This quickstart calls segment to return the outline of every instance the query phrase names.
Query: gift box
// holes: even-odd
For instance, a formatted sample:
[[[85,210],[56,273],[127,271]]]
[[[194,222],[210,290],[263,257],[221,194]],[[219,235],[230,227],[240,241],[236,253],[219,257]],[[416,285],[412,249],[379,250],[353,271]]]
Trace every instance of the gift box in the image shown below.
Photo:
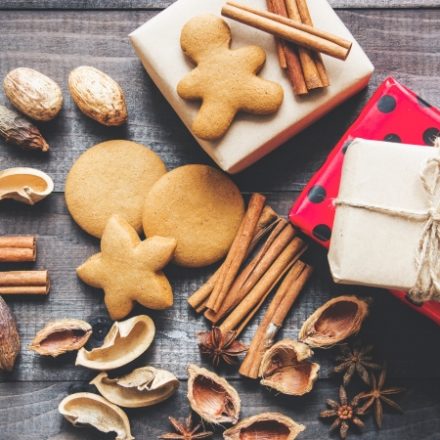
[[[306,234],[325,247],[329,246],[335,211],[334,201],[338,194],[344,155],[353,139],[357,137],[373,140],[384,140],[393,142],[420,145],[432,145],[436,136],[440,134],[440,111],[392,78],[387,78],[376,91],[362,111],[358,118],[347,131],[329,155],[325,162],[312,178],[295,202],[289,214],[290,220]],[[393,294],[412,307],[440,324],[440,304],[433,302],[427,302],[422,306],[414,304],[410,301],[405,292],[393,290]]]
[[[410,291],[410,297],[417,302],[429,299],[440,299],[440,292],[435,287],[440,271],[437,265],[440,258],[440,213],[438,203],[440,192],[440,148],[415,148],[411,145],[367,140],[357,138],[351,143],[344,160],[338,197],[335,201],[336,209],[328,258],[333,279],[338,283],[362,285]]]
[[[287,77],[279,65],[274,37],[261,31],[231,20],[225,19],[232,31],[232,49],[256,44],[265,50],[267,57],[265,66],[260,73],[260,77],[280,83],[284,91],[284,100],[278,112],[269,116],[238,115],[224,137],[214,142],[194,137],[200,145],[223,170],[232,173],[240,171],[252,164],[357,92],[366,86],[373,71],[373,66],[361,48],[326,0],[309,0],[309,7],[315,26],[352,41],[353,45],[349,55],[345,62],[324,55],[323,58],[331,85],[324,89],[315,91],[304,97],[295,97]],[[130,39],[137,54],[152,79],[189,130],[199,107],[198,103],[185,101],[177,95],[176,88],[179,81],[194,67],[189,60],[185,58],[180,46],[180,33],[185,23],[195,16],[205,13],[212,13],[220,16],[220,11],[226,0],[179,0],[130,34]],[[258,8],[266,9],[266,0],[253,0],[245,3]]]

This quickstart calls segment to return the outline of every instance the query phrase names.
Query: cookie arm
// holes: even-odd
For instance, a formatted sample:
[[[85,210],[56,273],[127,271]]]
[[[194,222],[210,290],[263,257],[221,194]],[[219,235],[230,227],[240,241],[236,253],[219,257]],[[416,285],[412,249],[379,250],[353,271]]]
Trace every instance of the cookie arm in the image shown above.
[[[174,238],[168,237],[153,236],[153,237],[148,238],[139,244],[134,251],[136,261],[142,261],[148,269],[154,272],[157,272],[163,269],[172,259],[176,248],[177,243]]]
[[[179,96],[183,99],[194,100],[198,99],[202,99],[203,95],[203,87],[201,87],[200,75],[198,69],[196,68],[188,74],[178,83],[177,88],[177,92]]]
[[[266,54],[264,50],[260,47],[256,46],[247,46],[232,51],[237,57],[243,59],[243,64],[247,64],[249,71],[256,74],[261,70],[265,63],[266,59]]]
[[[219,102],[213,99],[206,99],[203,103],[192,125],[192,130],[196,136],[206,140],[215,140],[221,138],[228,130],[237,112],[237,109],[229,104],[224,102]]]

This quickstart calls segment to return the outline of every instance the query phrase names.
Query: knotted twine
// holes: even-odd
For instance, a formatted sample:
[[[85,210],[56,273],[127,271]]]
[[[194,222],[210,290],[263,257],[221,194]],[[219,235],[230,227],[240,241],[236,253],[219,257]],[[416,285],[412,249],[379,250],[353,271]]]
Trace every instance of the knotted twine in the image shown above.
[[[408,210],[391,208],[360,202],[337,199],[334,205],[356,208],[418,222],[424,222],[424,226],[420,236],[415,256],[416,282],[408,293],[411,300],[417,303],[423,303],[430,300],[440,301],[440,138],[436,138],[433,147],[437,148],[438,155],[427,160],[419,177],[428,198],[428,210]]]

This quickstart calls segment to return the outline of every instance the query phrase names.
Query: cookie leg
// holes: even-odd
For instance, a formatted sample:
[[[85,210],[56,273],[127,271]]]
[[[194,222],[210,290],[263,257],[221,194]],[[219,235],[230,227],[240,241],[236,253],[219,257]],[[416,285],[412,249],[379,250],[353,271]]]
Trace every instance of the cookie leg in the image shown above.
[[[232,122],[236,114],[236,109],[231,107],[229,104],[225,103],[209,101],[204,101],[193,123],[192,128],[193,132],[199,137],[206,140],[215,140],[220,138],[226,133]]]
[[[121,291],[113,291],[109,289],[106,289],[104,298],[105,304],[110,316],[114,320],[120,320],[125,318],[131,311],[133,307],[133,301]]]
[[[254,114],[259,114],[264,115],[274,113],[278,110],[282,103],[284,94],[282,87],[277,83],[256,77],[254,77],[251,84],[247,87],[242,89],[242,93],[240,101],[242,110]]]

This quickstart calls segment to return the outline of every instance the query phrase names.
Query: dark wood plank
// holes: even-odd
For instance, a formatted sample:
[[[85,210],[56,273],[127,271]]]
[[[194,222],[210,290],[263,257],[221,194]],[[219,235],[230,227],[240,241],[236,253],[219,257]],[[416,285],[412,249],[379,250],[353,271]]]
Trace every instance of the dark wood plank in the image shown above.
[[[59,82],[64,91],[65,107],[58,119],[41,127],[53,148],[49,159],[16,150],[1,143],[2,169],[19,164],[40,167],[54,178],[57,190],[62,190],[66,173],[82,151],[99,141],[119,137],[127,138],[148,144],[161,155],[170,169],[188,162],[211,163],[209,158],[198,146],[144,71],[128,42],[127,34],[156,13],[149,11],[93,12],[53,11],[49,14],[42,14],[37,11],[6,11],[0,14],[0,26],[3,35],[0,44],[0,79],[12,68],[24,65],[39,69]],[[363,11],[341,11],[342,18],[368,53],[376,66],[376,73],[368,90],[350,100],[251,168],[237,176],[242,190],[286,191],[301,189],[322,162],[327,154],[356,116],[377,85],[390,73],[434,104],[440,105],[440,88],[436,66],[440,65],[440,54],[438,50],[440,10],[407,10]],[[83,116],[75,107],[67,91],[66,81],[69,70],[81,64],[92,64],[107,72],[120,82],[126,92],[130,116],[128,127],[107,129]]]
[[[79,9],[102,9],[106,10],[117,9],[160,9],[168,7],[175,0],[3,0],[0,4],[0,9]],[[439,7],[438,0],[333,0],[329,0],[330,4],[335,8],[345,8],[349,9],[362,8],[424,8]]]
[[[48,382],[18,383],[0,383],[0,403],[2,440],[16,440],[19,431],[21,440],[95,440],[114,439],[113,435],[104,436],[91,429],[78,429],[73,427],[58,414],[57,407],[62,398],[70,393],[80,391],[95,391],[93,387],[83,383],[70,384],[66,382]],[[350,438],[366,440],[439,440],[440,424],[440,402],[438,398],[440,387],[440,381],[412,380],[405,383],[408,391],[398,399],[405,410],[404,416],[390,412],[385,413],[383,431],[376,431],[370,415],[366,420],[366,428],[361,436],[355,429],[350,434]],[[266,411],[278,411],[305,425],[306,429],[300,436],[301,440],[319,440],[329,438],[328,431],[329,425],[318,419],[319,410],[325,409],[325,398],[336,398],[337,386],[334,382],[327,380],[318,383],[313,393],[301,399],[289,398],[278,396],[251,383],[232,381],[231,384],[236,387],[241,397],[243,406],[242,413],[243,417]],[[188,412],[188,404],[186,398],[186,383],[182,383],[178,393],[166,402],[150,408],[126,411],[131,419],[132,433],[137,439],[156,439],[159,435],[170,431],[167,416],[185,417]],[[223,438],[218,429],[215,440]],[[398,386],[403,383],[395,382]]]
[[[21,356],[13,374],[0,376],[4,380],[29,381],[88,380],[94,374],[86,369],[74,367],[74,355],[68,355],[55,360],[39,357],[27,348],[36,332],[52,319],[69,317],[84,319],[93,324],[95,331],[90,345],[99,345],[111,324],[102,301],[102,293],[81,283],[75,273],[75,268],[98,249],[98,241],[88,236],[77,227],[68,215],[62,194],[55,194],[37,206],[29,207],[12,202],[0,204],[0,234],[38,233],[39,256],[35,267],[48,268],[52,281],[52,290],[48,297],[6,297],[7,301],[16,315],[23,344]],[[365,338],[376,345],[379,357],[389,363],[392,375],[404,378],[440,378],[439,368],[440,354],[435,348],[440,330],[430,321],[414,312],[384,291],[336,286],[331,282],[324,253],[321,249],[312,247],[309,257],[317,266],[316,273],[304,291],[290,316],[280,337],[296,338],[302,323],[317,307],[337,293],[355,293],[366,294],[374,299],[371,316],[365,328]],[[186,302],[187,296],[197,288],[213,269],[197,270],[184,270],[171,266],[167,271],[175,290],[175,306],[168,311],[151,313],[140,307],[136,309],[136,313],[148,313],[154,317],[158,332],[154,345],[136,364],[148,363],[169,368],[181,378],[186,378],[186,367],[189,362],[200,363],[201,359],[194,338],[195,334],[208,327],[206,322],[192,312]],[[279,213],[286,214],[291,202],[298,193],[268,193],[268,201]],[[316,359],[322,366],[321,377],[328,378],[334,365],[328,351],[316,350]],[[251,338],[261,317],[260,313],[242,337],[247,341]],[[223,372],[229,377],[238,377],[233,369],[227,369]],[[1,271],[12,267],[3,263]]]

